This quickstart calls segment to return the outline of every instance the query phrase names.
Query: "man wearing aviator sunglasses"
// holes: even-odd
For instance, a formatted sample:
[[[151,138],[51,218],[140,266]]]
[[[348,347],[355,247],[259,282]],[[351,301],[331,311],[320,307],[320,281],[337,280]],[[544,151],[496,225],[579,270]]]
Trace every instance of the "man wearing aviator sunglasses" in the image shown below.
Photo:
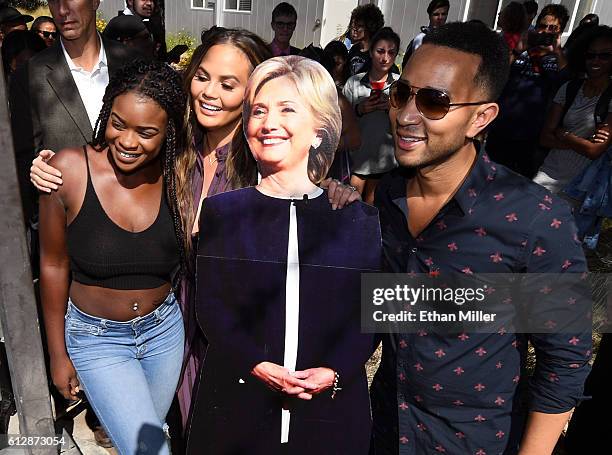
[[[475,139],[498,116],[497,98],[502,91],[509,72],[508,49],[502,38],[480,23],[450,23],[433,30],[407,62],[400,79],[391,86],[389,115],[399,168],[386,175],[377,187],[375,204],[379,209],[387,272],[425,274],[431,277],[504,273],[584,272],[586,267],[581,247],[573,238],[575,230],[569,209],[543,188],[489,160]],[[383,356],[371,388],[373,424],[373,447],[375,455],[420,455],[425,453],[550,455],[571,411],[582,394],[582,386],[588,372],[588,352],[591,344],[591,333],[525,335],[509,333],[464,333],[459,336],[439,332],[434,322],[428,331],[383,335]],[[516,348],[529,337],[539,354],[530,389],[530,415],[514,408],[525,351]],[[550,306],[559,299],[539,295],[533,311]],[[525,417],[529,420],[523,432]]]

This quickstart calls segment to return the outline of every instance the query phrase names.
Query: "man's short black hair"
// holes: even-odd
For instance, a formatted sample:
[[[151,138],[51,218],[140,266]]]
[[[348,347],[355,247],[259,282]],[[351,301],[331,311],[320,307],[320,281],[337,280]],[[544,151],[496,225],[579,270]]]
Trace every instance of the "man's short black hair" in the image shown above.
[[[541,11],[537,19],[537,23],[545,17],[550,15],[558,19],[560,23],[562,33],[564,31],[570,17],[567,9],[564,5],[558,4],[549,4],[544,7]]]
[[[477,23],[452,22],[434,29],[425,36],[423,44],[442,46],[479,56],[481,61],[474,80],[476,84],[483,88],[487,94],[488,100],[493,101],[499,97],[507,81],[510,69],[509,56],[509,48],[501,36],[484,25]]]
[[[371,38],[370,43],[370,52],[378,42],[382,40],[389,41],[394,43],[396,47],[396,52],[399,52],[400,48],[400,38],[398,34],[394,32],[391,27],[383,27]]]
[[[527,14],[527,15],[531,16],[535,16],[537,14],[539,7],[538,3],[534,0],[528,0],[523,2],[523,7],[524,7]]]
[[[427,8],[427,12],[429,16],[430,15],[434,12],[433,11],[439,8],[444,7],[448,10],[450,9],[450,5],[449,0],[432,0],[429,4]]]
[[[379,30],[384,26],[384,16],[381,10],[375,4],[366,4],[364,5],[360,5],[352,10],[350,22],[352,24],[359,23],[363,23],[370,38]]]
[[[293,5],[286,2],[282,2],[275,6],[272,12],[272,21],[275,21],[277,17],[281,16],[285,16],[294,17],[297,21],[297,12]]]

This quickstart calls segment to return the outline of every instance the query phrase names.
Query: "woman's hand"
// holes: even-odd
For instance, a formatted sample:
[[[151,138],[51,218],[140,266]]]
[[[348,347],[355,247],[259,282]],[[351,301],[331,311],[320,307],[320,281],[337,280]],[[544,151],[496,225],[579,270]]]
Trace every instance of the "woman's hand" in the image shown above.
[[[316,387],[305,390],[303,393],[298,394],[298,398],[306,400],[312,399],[312,396],[320,393],[328,389],[333,386],[335,378],[335,374],[332,369],[323,367],[319,367],[315,368],[312,368],[301,371],[297,371],[293,373],[294,377],[313,383]]]
[[[329,201],[332,206],[332,210],[341,209],[353,202],[361,199],[361,194],[356,189],[356,188],[350,185],[345,185],[337,180],[328,178],[320,183],[321,188],[327,189]]]
[[[379,94],[374,93],[364,100],[357,104],[356,113],[357,111],[358,116],[362,116],[378,110],[381,99]]]
[[[610,136],[608,125],[608,124],[599,124],[594,134],[591,136],[590,141],[594,143],[603,143],[607,142]]]
[[[254,367],[251,373],[267,385],[270,389],[292,396],[298,396],[306,390],[316,389],[317,385],[309,381],[300,379],[291,374],[288,369],[271,362],[261,362]]]
[[[74,400],[78,399],[77,395],[80,390],[80,384],[74,367],[67,354],[58,358],[52,358],[50,364],[51,375],[53,383],[63,397],[69,400]]]
[[[30,170],[30,178],[33,185],[39,190],[43,192],[49,193],[53,190],[57,190],[59,186],[63,183],[61,176],[61,172],[45,163],[49,160],[56,154],[50,150],[42,150],[39,154],[33,161]]]

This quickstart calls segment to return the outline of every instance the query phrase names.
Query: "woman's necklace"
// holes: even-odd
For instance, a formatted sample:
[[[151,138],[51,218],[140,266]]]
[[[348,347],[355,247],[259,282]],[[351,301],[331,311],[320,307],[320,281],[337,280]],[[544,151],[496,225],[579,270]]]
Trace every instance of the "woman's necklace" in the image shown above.
[[[206,136],[206,138],[205,142],[208,159],[209,165],[213,165],[218,159],[216,153],[216,151],[212,149],[208,141],[208,136]]]

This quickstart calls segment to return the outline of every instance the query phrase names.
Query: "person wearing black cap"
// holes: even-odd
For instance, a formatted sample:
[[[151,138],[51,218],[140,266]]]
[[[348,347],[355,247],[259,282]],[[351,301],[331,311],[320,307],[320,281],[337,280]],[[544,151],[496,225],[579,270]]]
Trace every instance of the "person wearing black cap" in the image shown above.
[[[110,20],[103,32],[102,36],[107,39],[121,42],[126,46],[134,49],[140,52],[143,56],[155,58],[157,54],[158,46],[153,40],[151,33],[142,20],[136,16],[130,15],[120,15]]]
[[[159,6],[155,0],[126,0],[126,5],[125,9],[119,12],[119,16],[123,15],[128,16],[136,16],[142,20],[152,35],[156,45],[158,57],[161,59],[165,59],[166,54],[165,33],[160,14]]]
[[[21,13],[15,8],[4,5],[3,4],[0,8],[0,47],[5,36],[12,31],[17,30],[27,30],[27,23],[32,21],[33,17],[29,15],[25,15]]]

